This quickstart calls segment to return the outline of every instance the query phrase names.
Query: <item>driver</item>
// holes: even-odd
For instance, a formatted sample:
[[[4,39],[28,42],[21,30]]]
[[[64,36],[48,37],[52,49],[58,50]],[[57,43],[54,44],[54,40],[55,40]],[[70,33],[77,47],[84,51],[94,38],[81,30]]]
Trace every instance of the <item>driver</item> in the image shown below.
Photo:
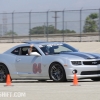
[[[32,49],[34,46],[35,45],[31,44],[29,49],[28,50],[28,55],[30,55],[32,51]]]

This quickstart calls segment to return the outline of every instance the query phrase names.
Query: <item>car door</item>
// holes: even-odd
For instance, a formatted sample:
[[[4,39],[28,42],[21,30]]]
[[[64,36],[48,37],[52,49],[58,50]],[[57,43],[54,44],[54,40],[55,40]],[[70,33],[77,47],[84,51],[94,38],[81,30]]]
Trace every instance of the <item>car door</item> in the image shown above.
[[[23,77],[41,77],[42,75],[42,67],[41,60],[42,56],[33,56],[27,55],[27,49],[30,47],[24,47],[26,46],[20,48],[20,53],[21,51],[20,55],[16,57],[16,64],[15,64],[18,75],[22,76]],[[36,49],[35,46],[34,49]]]

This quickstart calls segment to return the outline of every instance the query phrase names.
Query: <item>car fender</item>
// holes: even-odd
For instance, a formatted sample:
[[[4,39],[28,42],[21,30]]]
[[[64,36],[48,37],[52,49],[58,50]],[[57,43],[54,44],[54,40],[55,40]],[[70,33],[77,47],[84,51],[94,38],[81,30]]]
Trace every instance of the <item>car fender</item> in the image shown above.
[[[3,54],[1,55],[0,56],[0,63],[1,63],[5,64],[9,72],[9,73],[11,76],[11,78],[14,73],[15,71],[16,73],[15,61],[16,57],[11,55]]]
[[[50,65],[55,62],[59,63],[60,64],[61,64],[65,71],[65,66],[67,66],[67,60],[62,57],[60,58],[58,58],[51,62],[52,63],[48,66],[50,67]]]

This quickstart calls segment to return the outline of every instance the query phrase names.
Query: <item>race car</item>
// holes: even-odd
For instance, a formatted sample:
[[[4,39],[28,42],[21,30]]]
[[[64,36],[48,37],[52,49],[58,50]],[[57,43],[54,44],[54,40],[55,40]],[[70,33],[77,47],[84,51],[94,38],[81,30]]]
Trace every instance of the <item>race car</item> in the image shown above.
[[[77,72],[77,78],[80,79],[91,79],[94,81],[100,81],[100,54],[92,53],[87,53],[78,51],[78,50],[71,46],[63,42],[54,42],[36,41],[30,41],[13,47],[8,50],[0,55],[0,82],[4,82],[6,81],[6,77],[9,73],[10,75],[12,80],[30,79],[37,80],[48,80],[48,79],[52,80],[56,82],[62,82],[70,80],[72,80],[74,76],[73,72]],[[28,48],[29,49],[31,44],[33,44],[32,52],[31,52],[29,56],[28,52]]]

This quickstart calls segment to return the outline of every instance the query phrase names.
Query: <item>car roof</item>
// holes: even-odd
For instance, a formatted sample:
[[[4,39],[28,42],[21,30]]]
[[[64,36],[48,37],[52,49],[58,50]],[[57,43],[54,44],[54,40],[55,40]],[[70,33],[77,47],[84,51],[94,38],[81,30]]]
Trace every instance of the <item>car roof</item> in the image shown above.
[[[58,44],[64,43],[62,42],[53,42],[41,41],[27,41],[29,42],[25,42],[21,44],[15,46],[11,48],[4,52],[4,53],[8,53],[12,51],[14,49],[18,47],[25,46],[30,46],[32,44],[36,46],[43,45],[55,44],[59,43]]]

